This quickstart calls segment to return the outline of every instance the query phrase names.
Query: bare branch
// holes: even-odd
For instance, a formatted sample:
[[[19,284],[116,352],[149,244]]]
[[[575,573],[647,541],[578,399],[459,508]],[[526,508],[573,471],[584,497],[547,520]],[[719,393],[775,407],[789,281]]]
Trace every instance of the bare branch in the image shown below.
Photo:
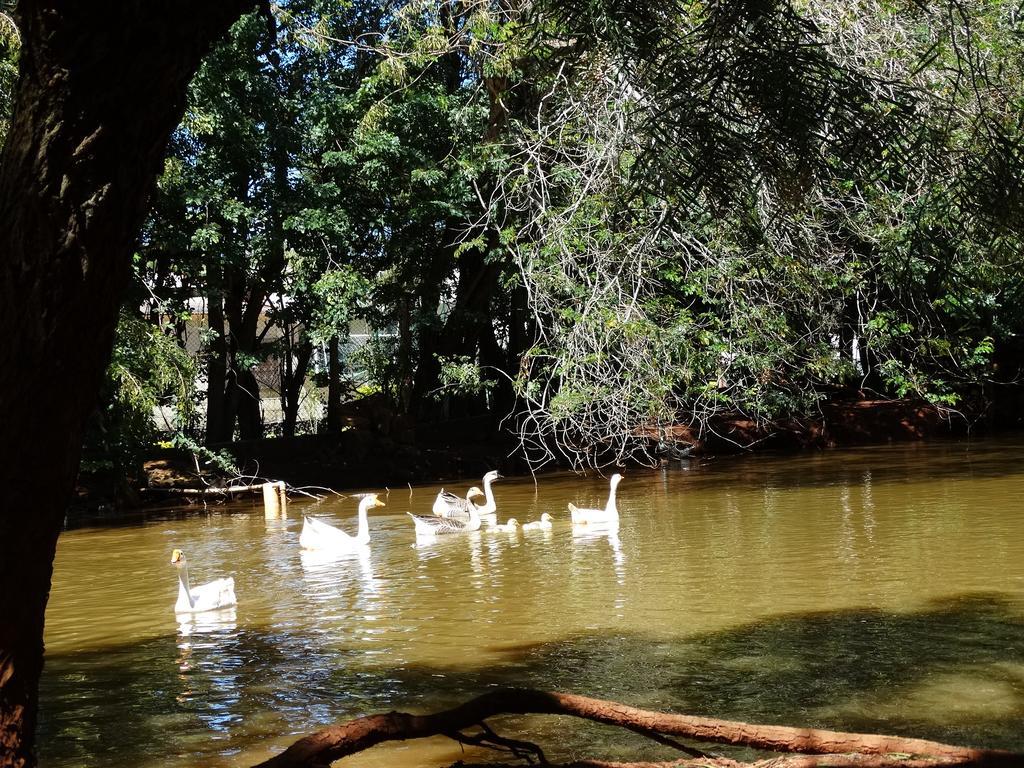
[[[508,714],[534,714],[567,715],[608,725],[707,742],[736,745],[777,752],[840,755],[855,753],[862,756],[900,755],[901,761],[908,756],[925,756],[937,761],[930,765],[1010,766],[1019,764],[1024,755],[996,750],[974,749],[918,739],[746,723],[642,710],[616,702],[565,693],[544,692],[530,689],[499,689],[480,696],[452,709],[428,715],[415,715],[398,712],[368,716],[325,729],[299,740],[282,753],[260,764],[256,768],[321,768],[344,757],[388,741],[457,734],[492,717]],[[785,764],[814,766],[825,764],[812,758],[804,764],[797,761]],[[855,765],[832,756],[830,765]],[[894,760],[873,765],[896,765]],[[706,762],[715,758],[697,758]]]

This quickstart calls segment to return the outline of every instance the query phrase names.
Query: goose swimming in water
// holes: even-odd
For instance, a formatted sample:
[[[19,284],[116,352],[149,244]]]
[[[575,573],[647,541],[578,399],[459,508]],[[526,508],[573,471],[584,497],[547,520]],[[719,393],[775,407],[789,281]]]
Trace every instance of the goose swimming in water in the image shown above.
[[[496,521],[496,503],[491,485],[495,481],[503,477],[497,470],[492,470],[485,474],[482,480],[484,490],[483,494],[486,500],[484,505],[475,508],[476,512],[489,523]],[[454,515],[445,515],[449,517],[461,518],[463,522],[469,522],[469,515],[468,510],[463,513],[461,512]],[[438,503],[435,499],[434,511],[437,513]],[[475,506],[471,502],[469,506]]]
[[[304,523],[300,538],[300,546],[306,550],[329,550],[335,552],[354,552],[368,546],[370,542],[370,537],[367,513],[370,508],[385,506],[384,502],[380,501],[377,494],[368,494],[361,499],[358,509],[358,527],[355,537],[336,527],[312,518],[304,516]]]
[[[546,512],[541,515],[540,521],[533,521],[522,524],[522,530],[543,530],[552,529],[553,516]]]
[[[482,479],[486,501],[484,505],[478,508],[478,512],[481,516],[493,518],[496,514],[496,504],[491,485],[495,481],[503,477],[498,471],[492,470],[485,474]]]
[[[411,512],[406,512],[414,521],[416,536],[433,536],[478,531],[483,523],[480,514],[475,506],[470,506],[468,520],[431,515],[415,514]]]
[[[520,525],[516,518],[511,518],[504,524],[498,524],[491,527],[489,530],[509,532],[515,532],[519,529]]]
[[[178,568],[179,592],[175,607],[175,613],[197,613],[216,610],[237,605],[237,600],[234,591],[234,579],[230,577],[217,579],[205,584],[194,587],[190,587],[187,561],[182,550],[174,548],[170,562]]]
[[[615,473],[610,479],[610,492],[608,500],[604,509],[592,509],[578,508],[570,503],[568,507],[571,514],[572,524],[577,525],[607,525],[617,523],[619,518],[616,501],[616,489],[622,478],[621,474]]]
[[[438,494],[432,508],[433,513],[438,516],[459,518],[468,520],[470,506],[475,506],[471,499],[476,496],[483,496],[484,494],[478,487],[474,486],[469,489],[465,498],[461,498],[443,489]]]

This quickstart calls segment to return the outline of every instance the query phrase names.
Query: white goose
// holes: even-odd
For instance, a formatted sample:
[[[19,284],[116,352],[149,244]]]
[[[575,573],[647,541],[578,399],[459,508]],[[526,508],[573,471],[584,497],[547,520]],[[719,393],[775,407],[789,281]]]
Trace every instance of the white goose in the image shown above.
[[[525,531],[530,530],[547,530],[552,528],[552,524],[553,518],[551,514],[543,512],[539,521],[533,521],[522,524],[521,528]]]
[[[615,473],[610,479],[610,493],[605,509],[581,509],[570,503],[568,507],[571,514],[572,524],[577,525],[608,525],[618,523],[619,517],[616,502],[616,489],[622,478],[621,474]]]
[[[454,517],[468,520],[470,505],[475,506],[471,500],[475,496],[483,496],[483,492],[478,487],[474,486],[469,489],[465,498],[461,498],[443,489],[438,493],[432,508],[434,514],[441,517]]]
[[[425,515],[406,512],[414,521],[416,536],[432,536],[468,532],[479,530],[482,524],[480,513],[475,506],[470,506],[468,520],[462,520],[455,518],[441,517],[434,515]]]
[[[485,474],[483,478],[484,494],[487,502],[477,510],[480,516],[493,518],[496,514],[496,504],[491,486],[493,482],[503,477],[498,471],[492,470]]]
[[[368,546],[370,542],[370,537],[367,513],[370,508],[385,506],[384,502],[380,501],[377,494],[368,494],[361,499],[358,509],[358,526],[356,535],[352,536],[336,527],[312,518],[304,516],[304,522],[299,541],[302,548],[306,550],[328,550],[334,552],[356,552]]]
[[[500,531],[512,533],[517,531],[519,529],[520,525],[516,518],[511,518],[504,524],[498,524],[493,526],[488,530]]]
[[[171,563],[178,568],[179,592],[175,607],[175,613],[199,613],[233,606],[237,604],[234,588],[234,579],[230,577],[218,579],[192,588],[189,583],[188,566],[184,553],[179,548],[172,551]]]

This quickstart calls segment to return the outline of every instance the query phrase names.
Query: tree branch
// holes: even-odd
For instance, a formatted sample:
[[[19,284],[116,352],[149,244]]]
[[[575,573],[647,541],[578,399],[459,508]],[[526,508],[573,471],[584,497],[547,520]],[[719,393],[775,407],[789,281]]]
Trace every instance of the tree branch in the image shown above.
[[[1010,766],[1024,763],[1024,755],[997,750],[976,749],[911,738],[746,723],[642,710],[616,702],[572,694],[523,689],[497,689],[451,709],[423,716],[397,712],[367,716],[322,730],[299,740],[282,753],[262,763],[255,768],[319,768],[383,742],[452,734],[483,723],[489,717],[508,714],[537,714],[566,715],[633,730],[778,752],[832,755],[827,758],[810,757],[777,758],[770,766],[789,768],[813,768],[817,766],[885,766],[897,764],[890,755],[899,755],[899,766],[916,765],[906,756],[926,756],[931,760],[915,764],[921,766]],[[718,758],[699,758],[658,765],[716,765]],[[612,766],[616,764],[598,762],[575,765]]]
[[[506,738],[499,735],[484,723],[480,723],[481,733],[477,734],[466,734],[459,732],[444,734],[451,738],[463,744],[482,747],[510,753],[513,757],[523,760],[532,765],[535,761],[541,764],[548,764],[541,748],[531,742]]]
[[[884,756],[850,755],[819,755],[813,756],[799,755],[762,759],[749,764],[726,758],[689,758],[666,761],[650,762],[646,761],[625,763],[592,759],[585,759],[567,763],[547,764],[547,768],[945,768],[980,765],[974,761],[957,758],[908,758],[902,755]],[[470,764],[459,761],[450,768],[523,768],[514,764]]]

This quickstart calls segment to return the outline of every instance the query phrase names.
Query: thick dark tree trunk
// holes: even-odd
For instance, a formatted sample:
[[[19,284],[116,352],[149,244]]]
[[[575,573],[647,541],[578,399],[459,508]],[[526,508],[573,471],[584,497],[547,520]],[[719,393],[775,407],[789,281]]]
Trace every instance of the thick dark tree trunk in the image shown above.
[[[226,393],[225,428],[228,440],[232,439],[237,419],[240,438],[244,440],[259,439],[262,434],[261,395],[257,380],[249,366],[250,360],[260,358],[259,320],[262,314],[266,297],[265,283],[257,277],[250,285],[246,271],[236,267],[228,270],[229,274],[226,299],[226,316],[228,323],[228,365]]]
[[[5,428],[0,459],[0,483],[6,494],[0,517],[0,767],[35,766],[34,737],[39,676],[42,668],[44,618],[56,541],[78,469],[83,426],[96,401],[102,374],[109,358],[120,297],[128,279],[131,254],[170,133],[183,114],[187,84],[213,39],[222,34],[250,3],[236,0],[208,3],[192,0],[76,3],[21,0],[16,8],[22,35],[21,70],[10,128],[0,161],[0,318],[6,330],[0,345],[0,406]]]
[[[438,357],[461,355],[476,357],[486,324],[491,323],[491,300],[497,287],[501,266],[496,263],[486,261],[478,251],[470,251],[462,254],[459,259],[459,277],[455,305],[442,330],[433,343],[422,347],[415,385],[414,401],[419,404],[422,413],[428,395],[439,387],[441,367]]]
[[[342,429],[342,420],[341,407],[342,403],[341,380],[341,373],[342,369],[339,346],[339,339],[336,335],[329,341],[328,362],[328,393],[326,423],[327,432],[331,434],[339,434]]]
[[[263,420],[262,415],[260,389],[258,381],[252,370],[247,368],[236,371],[236,384],[239,395],[237,413],[240,440],[257,440],[263,437]]]
[[[312,355],[313,345],[304,335],[292,350],[295,356],[294,366],[290,366],[286,376],[282,379],[282,392],[284,396],[284,419],[282,428],[284,436],[292,438],[295,434],[298,411],[302,395],[302,391]]]
[[[223,300],[218,289],[209,292],[207,304],[207,313],[208,327],[213,334],[207,364],[206,443],[211,444],[229,441],[232,434],[227,431],[225,393],[227,370],[227,343],[225,335]]]
[[[418,299],[417,348],[417,355],[410,407],[410,412],[417,412],[421,417],[426,410],[424,401],[430,388],[427,384],[428,379],[436,381],[437,374],[435,356],[441,342],[444,326],[438,315],[441,287],[445,277],[450,269],[451,249],[439,249],[433,259],[429,270],[420,284]]]
[[[409,414],[412,400],[413,386],[412,363],[413,347],[411,305],[410,297],[404,293],[399,302],[399,339],[398,358],[400,362],[398,397],[398,410],[404,414]]]
[[[224,315],[226,323],[225,332],[225,375],[223,416],[220,429],[224,442],[231,441],[233,438],[241,396],[238,375],[239,328],[241,321],[243,298],[241,294],[242,286],[238,280],[234,278],[229,268],[225,268]]]

